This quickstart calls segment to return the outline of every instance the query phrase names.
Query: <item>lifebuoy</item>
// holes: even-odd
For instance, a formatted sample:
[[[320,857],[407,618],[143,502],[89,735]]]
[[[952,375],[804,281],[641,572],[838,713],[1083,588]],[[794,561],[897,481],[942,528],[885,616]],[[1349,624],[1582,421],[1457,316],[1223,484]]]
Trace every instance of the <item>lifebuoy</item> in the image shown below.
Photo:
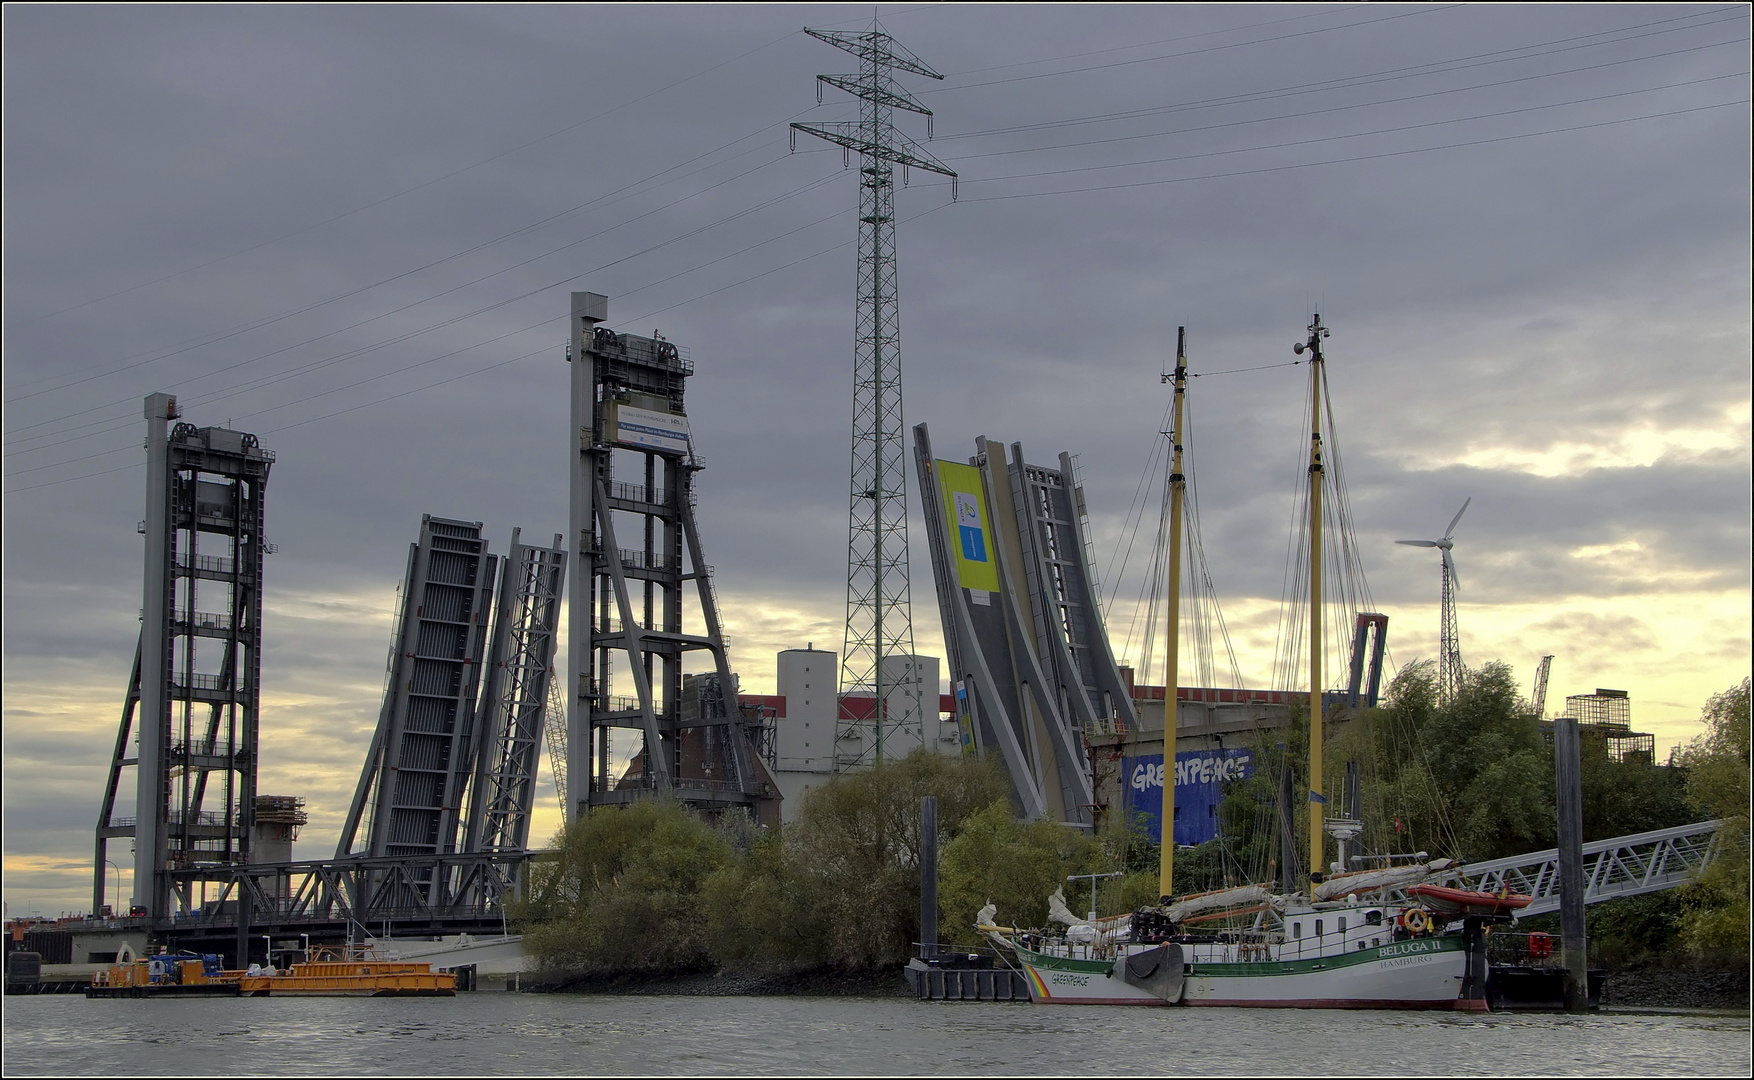
[[[1404,910],[1398,920],[1401,926],[1411,934],[1416,935],[1421,935],[1430,931],[1432,924],[1430,917],[1424,909],[1415,907]]]

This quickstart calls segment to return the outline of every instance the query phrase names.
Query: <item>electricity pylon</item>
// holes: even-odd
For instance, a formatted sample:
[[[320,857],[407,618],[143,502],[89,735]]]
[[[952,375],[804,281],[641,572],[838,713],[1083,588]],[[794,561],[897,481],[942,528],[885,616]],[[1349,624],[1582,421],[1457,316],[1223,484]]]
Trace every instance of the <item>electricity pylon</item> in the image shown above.
[[[933,113],[894,80],[897,69],[941,81],[943,77],[874,25],[861,33],[805,29],[806,33],[860,58],[858,75],[818,75],[818,83],[837,87],[860,99],[860,119],[855,122],[791,125],[792,130],[816,136],[859,156],[860,200],[848,573],[847,615],[835,757],[837,771],[874,763],[897,753],[884,742],[898,724],[916,745],[925,745],[925,721],[918,679],[902,677],[904,691],[900,717],[893,717],[889,698],[898,673],[913,671],[911,661],[891,659],[913,655],[909,585],[906,482],[895,252],[894,169],[919,169],[953,179],[956,174],[894,127],[896,108],[930,117]],[[866,697],[874,703],[869,716],[843,702]],[[935,722],[937,687],[930,688]]]

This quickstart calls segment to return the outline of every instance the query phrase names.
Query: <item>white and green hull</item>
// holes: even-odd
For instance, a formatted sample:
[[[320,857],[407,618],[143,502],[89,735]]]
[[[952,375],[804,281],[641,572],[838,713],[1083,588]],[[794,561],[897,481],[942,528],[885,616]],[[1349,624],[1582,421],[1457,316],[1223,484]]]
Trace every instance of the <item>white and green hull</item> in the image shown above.
[[[1016,952],[1026,977],[1032,1002],[1042,1004],[1164,1005],[1168,1002],[1140,987],[1132,985],[1122,978],[1119,961],[1111,959],[1091,959],[1055,956],[1016,946]]]
[[[1484,1010],[1485,1002],[1461,998],[1468,959],[1461,935],[1418,938],[1327,955],[1294,958],[1235,960],[1236,945],[1189,945],[1180,1005],[1252,1007]],[[1027,975],[1033,1002],[1060,1004],[1172,1004],[1124,981],[1117,960],[1085,956],[1058,956],[1018,946],[1017,955]],[[1126,952],[1143,947],[1125,946]]]

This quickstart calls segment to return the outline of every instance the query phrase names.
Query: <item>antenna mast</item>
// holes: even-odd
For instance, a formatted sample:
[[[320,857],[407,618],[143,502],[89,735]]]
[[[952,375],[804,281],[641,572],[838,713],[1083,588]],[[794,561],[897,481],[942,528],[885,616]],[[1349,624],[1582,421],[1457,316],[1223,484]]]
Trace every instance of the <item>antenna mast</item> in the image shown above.
[[[860,58],[858,75],[818,75],[818,96],[824,83],[844,90],[860,100],[860,119],[854,123],[792,124],[793,140],[801,130],[859,155],[860,213],[849,524],[847,614],[835,756],[837,771],[876,763],[885,757],[886,726],[892,726],[888,699],[898,680],[905,697],[899,724],[914,745],[925,745],[924,695],[913,663],[897,287],[895,260],[894,173],[915,168],[951,178],[954,199],[956,173],[895,128],[893,113],[897,108],[927,117],[929,138],[931,111],[894,80],[896,69],[936,80],[944,78],[875,25],[861,33],[806,29],[805,33]],[[869,695],[874,705],[868,718],[845,706],[845,699]],[[935,720],[937,687],[928,688]]]

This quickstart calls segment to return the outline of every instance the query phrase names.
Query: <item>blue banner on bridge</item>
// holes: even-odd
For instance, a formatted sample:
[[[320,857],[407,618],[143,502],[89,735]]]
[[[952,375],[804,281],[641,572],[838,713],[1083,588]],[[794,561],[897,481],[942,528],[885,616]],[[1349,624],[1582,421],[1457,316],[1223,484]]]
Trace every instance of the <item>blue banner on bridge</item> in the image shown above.
[[[1212,751],[1181,752],[1176,755],[1176,794],[1174,841],[1179,845],[1195,845],[1217,838],[1219,822],[1216,811],[1223,798],[1224,782],[1253,776],[1252,749],[1227,749]],[[1144,821],[1151,840],[1161,843],[1161,812],[1163,772],[1163,754],[1123,757],[1125,792],[1124,805],[1129,821]]]

